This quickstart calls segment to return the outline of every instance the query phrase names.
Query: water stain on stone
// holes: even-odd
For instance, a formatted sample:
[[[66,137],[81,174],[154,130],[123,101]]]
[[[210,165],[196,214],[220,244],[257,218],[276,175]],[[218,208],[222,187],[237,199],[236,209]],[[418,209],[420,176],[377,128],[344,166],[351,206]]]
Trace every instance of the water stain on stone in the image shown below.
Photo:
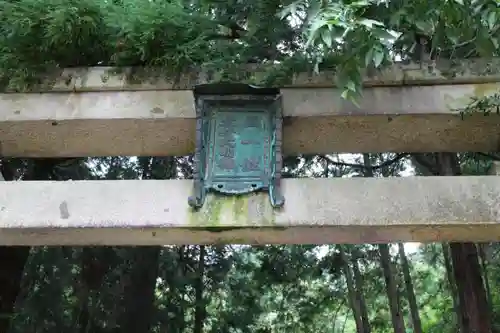
[[[70,216],[67,203],[68,202],[64,201],[60,204],[59,208],[60,210],[60,215],[61,219],[68,219]]]
[[[150,112],[154,114],[164,114],[164,110],[158,107],[156,107],[152,109],[151,110]]]
[[[65,78],[64,79],[65,85],[68,86],[70,85],[73,79],[72,75],[69,75]]]
[[[15,109],[14,114],[19,115],[21,114],[21,111],[20,110],[16,110]]]
[[[283,126],[292,126],[294,123],[294,118],[289,116],[285,116],[287,117],[283,117]]]

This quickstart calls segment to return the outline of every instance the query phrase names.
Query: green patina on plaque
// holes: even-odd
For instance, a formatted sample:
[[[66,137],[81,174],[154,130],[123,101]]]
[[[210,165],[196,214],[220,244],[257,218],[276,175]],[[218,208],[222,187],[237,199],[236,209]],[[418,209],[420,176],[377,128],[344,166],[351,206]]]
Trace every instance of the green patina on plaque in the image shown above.
[[[280,185],[282,161],[281,148],[282,123],[281,100],[279,89],[259,88],[243,84],[210,84],[198,86],[194,89],[196,103],[197,123],[194,182],[194,195],[189,198],[188,203],[194,208],[199,208],[203,206],[207,192],[212,191],[227,195],[239,195],[264,190],[269,192],[270,200],[273,207],[281,207],[285,202],[280,190]]]

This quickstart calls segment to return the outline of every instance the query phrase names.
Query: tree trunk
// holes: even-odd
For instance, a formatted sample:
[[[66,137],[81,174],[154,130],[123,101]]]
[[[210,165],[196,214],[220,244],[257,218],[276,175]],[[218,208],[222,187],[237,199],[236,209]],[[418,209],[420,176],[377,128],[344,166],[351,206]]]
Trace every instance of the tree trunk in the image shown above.
[[[392,267],[389,250],[389,244],[380,244],[379,247],[381,263],[383,271],[385,281],[386,285],[386,289],[389,302],[390,309],[392,322],[395,333],[405,333],[405,326],[404,321],[399,302],[398,291]]]
[[[452,272],[448,277],[451,286],[453,286],[451,275],[453,275],[455,279],[458,298],[458,316],[462,333],[481,333],[492,332],[491,319],[488,310],[488,306],[484,288],[482,281],[482,277],[476,249],[474,243],[449,243],[451,263],[446,263],[447,254],[447,250],[445,245],[443,245],[443,251],[448,272]],[[420,170],[425,170],[424,175],[450,176],[461,175],[460,167],[456,153],[436,153],[434,154],[412,154],[412,159]],[[455,296],[453,301],[456,302]]]
[[[92,296],[98,295],[99,291],[103,284],[104,278],[111,268],[110,263],[114,261],[115,250],[110,247],[83,247],[81,254],[81,268],[80,281],[77,282],[77,296],[79,299],[80,307],[77,319],[80,333],[98,333],[103,331],[94,318],[91,303],[94,300]]]
[[[187,277],[188,272],[187,267],[187,259],[186,246],[179,246],[178,253],[179,258],[178,263],[179,267],[178,268],[179,280],[188,278]],[[186,324],[185,314],[186,310],[183,302],[179,302],[178,308],[179,318],[175,319],[177,331],[174,332],[183,333],[187,325]],[[184,300],[186,292],[186,287],[187,286],[183,285],[176,288],[178,291],[180,300]]]
[[[202,244],[199,248],[199,257],[198,262],[197,277],[195,293],[195,309],[194,322],[193,333],[203,333],[203,326],[206,315],[206,310],[205,301],[203,296],[204,290],[205,262],[206,248]]]
[[[335,332],[336,330],[336,324],[338,319],[337,319],[341,309],[344,307],[345,303],[345,302],[343,299],[336,309],[333,316],[331,329],[330,330],[331,332]]]
[[[391,315],[394,331],[396,333],[405,333],[405,326],[400,307],[397,286],[393,278],[390,259],[389,248],[388,244],[380,244],[379,247],[381,263],[385,280],[387,293],[389,301]],[[369,154],[365,153],[363,156],[364,173],[364,177],[373,177],[374,175]]]
[[[423,333],[419,313],[418,306],[416,298],[413,284],[410,272],[410,268],[405,252],[403,243],[398,243],[399,253],[402,263],[402,268],[406,287],[409,304],[412,321],[414,333]]]
[[[454,310],[456,315],[457,325],[462,333],[464,329],[461,324],[461,319],[460,321],[461,315],[460,308],[458,298],[458,294],[455,281],[453,275],[453,270],[451,262],[451,258],[449,248],[449,243],[442,243],[442,247],[447,279],[452,299],[453,303]]]
[[[450,250],[454,275],[457,286],[457,290],[459,297],[460,317],[463,333],[492,333],[491,320],[488,309],[488,305],[483,283],[481,271],[479,263],[477,250],[474,243],[466,242],[468,243],[450,243]],[[452,153],[438,153],[437,158],[440,176],[452,176],[461,174],[460,168],[456,154]]]
[[[346,324],[348,319],[349,311],[350,313],[349,309],[346,314],[345,315],[345,316],[342,328],[341,333],[344,333],[345,332]]]
[[[79,305],[76,310],[74,316],[74,324],[73,326],[74,330],[80,333],[88,333],[87,329],[89,328],[90,314],[88,303],[89,303],[89,297],[90,291],[88,286],[85,282],[85,278],[89,273],[86,263],[87,254],[86,252],[87,248],[83,248],[81,254],[81,268],[80,279],[76,279],[74,286],[75,294],[77,301]]]
[[[455,279],[457,284],[457,290],[459,295],[462,326],[464,333],[492,333],[491,321],[480,269],[476,247],[474,243],[450,243],[450,249]]]
[[[359,302],[361,313],[361,317],[363,324],[364,329],[364,333],[371,333],[371,326],[369,320],[368,312],[364,295],[363,290],[363,280],[361,274],[359,270],[358,261],[357,250],[355,250],[352,260],[353,273],[357,295]]]
[[[3,245],[0,249],[0,262],[2,263],[2,267],[0,270],[0,332],[9,332],[9,330],[14,313],[16,300],[21,288],[21,282],[25,264],[28,258],[30,250],[30,247],[13,246],[9,247]]]
[[[12,318],[15,310],[15,304],[17,297],[21,290],[21,280],[23,276],[24,268],[30,252],[30,247],[24,246],[0,246],[0,261],[2,264],[0,271],[0,332],[8,332],[10,327]],[[32,170],[26,174],[25,180],[33,180],[37,181],[51,179],[50,175],[59,159],[35,159],[32,164]],[[11,164],[6,160],[2,160],[1,173],[2,171],[2,178],[6,181],[11,181],[15,180],[15,171]]]
[[[131,268],[129,283],[125,286],[124,299],[124,310],[119,314],[118,326],[115,333],[135,333],[139,332],[144,333],[149,333],[151,328],[151,320],[154,316],[155,309],[154,305],[156,285],[156,281],[158,276],[158,268],[160,251],[160,247],[154,246],[144,246],[130,249],[130,258]]]
[[[481,260],[481,266],[483,274],[485,289],[486,289],[487,299],[489,311],[491,317],[492,311],[492,296],[491,289],[488,276],[488,262],[485,249],[486,244],[482,243],[478,243],[477,246],[479,254],[479,256]]]
[[[348,294],[349,303],[352,310],[355,321],[356,327],[356,331],[359,333],[366,333],[363,323],[360,304],[357,291],[355,290],[353,276],[349,264],[348,260],[345,253],[342,245],[338,245],[338,247],[347,284]]]

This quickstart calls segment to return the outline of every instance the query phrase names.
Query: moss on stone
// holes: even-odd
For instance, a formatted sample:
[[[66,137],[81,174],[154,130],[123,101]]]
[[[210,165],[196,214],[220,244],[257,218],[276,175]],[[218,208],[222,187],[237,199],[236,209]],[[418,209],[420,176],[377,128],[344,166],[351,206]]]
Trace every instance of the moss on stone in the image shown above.
[[[225,195],[210,193],[207,197],[203,206],[198,212],[188,207],[188,225],[195,228],[210,227],[225,228],[230,223],[236,227],[250,227],[275,226],[275,213],[269,202],[269,198],[267,193],[253,193],[242,195]]]

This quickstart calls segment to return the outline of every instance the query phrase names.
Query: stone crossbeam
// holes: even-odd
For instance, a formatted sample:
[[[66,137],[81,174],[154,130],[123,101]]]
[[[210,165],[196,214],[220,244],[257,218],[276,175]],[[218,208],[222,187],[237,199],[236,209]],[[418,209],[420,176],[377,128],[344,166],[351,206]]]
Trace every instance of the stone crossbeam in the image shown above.
[[[266,194],[256,194],[240,197],[209,198],[200,212],[193,212],[186,203],[192,188],[192,182],[188,180],[133,180],[52,182],[46,181],[0,182],[0,245],[148,245],[225,243],[254,244],[285,244],[373,243],[405,241],[423,242],[440,241],[500,241],[500,176],[471,176],[467,177],[423,177],[367,179],[363,178],[333,179],[283,179],[283,191],[287,202],[281,211],[272,211]]]
[[[495,59],[487,63],[476,61],[454,64],[439,64],[432,68],[420,65],[397,65],[380,72],[367,73],[364,80],[365,87],[358,106],[341,98],[341,91],[333,86],[333,74],[326,72],[319,75],[301,74],[294,76],[289,83],[282,86],[284,122],[283,150],[286,155],[309,154],[324,154],[338,152],[431,152],[492,151],[500,149],[500,117],[476,115],[462,120],[457,110],[468,105],[473,97],[487,96],[500,91],[500,74],[493,70],[492,64],[500,61]],[[194,152],[195,126],[194,98],[191,90],[194,84],[215,80],[199,73],[182,77],[174,83],[153,75],[151,70],[142,70],[151,78],[140,83],[130,81],[125,74],[113,74],[109,68],[63,70],[39,88],[40,92],[0,94],[0,151],[3,156],[20,157],[123,156],[179,156]],[[258,81],[258,70],[252,82]]]

